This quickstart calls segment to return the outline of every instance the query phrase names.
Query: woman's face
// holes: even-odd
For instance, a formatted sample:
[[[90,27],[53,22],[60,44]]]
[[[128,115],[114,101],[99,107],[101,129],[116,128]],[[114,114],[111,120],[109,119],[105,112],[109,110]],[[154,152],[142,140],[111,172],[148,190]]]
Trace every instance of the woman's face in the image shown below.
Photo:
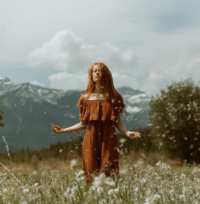
[[[92,74],[93,80],[94,82],[99,81],[100,81],[102,75],[101,71],[101,67],[100,69],[98,65],[95,65],[93,69],[93,73]]]

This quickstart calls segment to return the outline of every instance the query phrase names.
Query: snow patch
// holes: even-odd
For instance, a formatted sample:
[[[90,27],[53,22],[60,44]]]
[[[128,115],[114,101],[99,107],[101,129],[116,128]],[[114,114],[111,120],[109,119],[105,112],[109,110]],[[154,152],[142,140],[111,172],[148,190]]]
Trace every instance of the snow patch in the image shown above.
[[[126,106],[126,111],[130,113],[134,113],[139,112],[143,109],[141,108],[136,106],[134,107],[127,105]]]
[[[12,84],[12,82],[4,82],[4,84]]]
[[[5,78],[0,75],[0,80],[5,80]]]

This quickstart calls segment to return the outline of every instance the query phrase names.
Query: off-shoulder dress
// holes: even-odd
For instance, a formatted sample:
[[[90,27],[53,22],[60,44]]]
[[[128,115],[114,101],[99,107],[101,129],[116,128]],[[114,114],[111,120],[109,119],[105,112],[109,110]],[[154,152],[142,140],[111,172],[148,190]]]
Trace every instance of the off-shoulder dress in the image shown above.
[[[87,183],[91,184],[93,180],[90,174],[94,174],[98,176],[100,174],[104,172],[106,176],[111,176],[115,174],[119,177],[119,154],[117,150],[118,146],[118,143],[115,130],[115,123],[118,122],[116,118],[119,112],[123,113],[123,109],[125,106],[122,96],[119,94],[117,94],[116,100],[109,99],[93,100],[88,100],[82,99],[81,102],[79,111],[80,111],[79,119],[88,121],[88,127],[85,133],[82,145],[82,168],[87,176]]]

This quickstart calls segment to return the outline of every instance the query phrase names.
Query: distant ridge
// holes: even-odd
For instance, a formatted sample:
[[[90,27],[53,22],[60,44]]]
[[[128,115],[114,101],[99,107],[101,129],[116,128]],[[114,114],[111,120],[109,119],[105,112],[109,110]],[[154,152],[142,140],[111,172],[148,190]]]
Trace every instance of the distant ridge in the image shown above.
[[[79,119],[79,111],[76,106],[79,98],[84,92],[84,90],[72,90],[66,91],[55,89],[46,88],[28,83],[24,83],[15,85],[7,78],[0,76],[0,104],[3,106],[5,114],[2,121],[6,127],[0,128],[1,135],[5,136],[8,142],[12,147],[12,152],[29,146],[30,150],[34,150],[36,149],[26,131],[30,134],[38,147],[38,148],[47,147],[52,143],[63,142],[70,139],[71,137],[76,138],[78,133],[84,135],[84,130],[76,133],[64,134],[52,134],[52,131],[50,127],[50,123],[58,125],[61,127],[68,127],[80,122]],[[116,89],[123,97],[125,105],[124,115],[121,120],[128,129],[147,127],[148,122],[148,112],[149,108],[148,104],[151,97],[144,92],[139,90],[135,90],[129,87],[124,86]],[[4,148],[0,148],[0,152],[4,152]]]

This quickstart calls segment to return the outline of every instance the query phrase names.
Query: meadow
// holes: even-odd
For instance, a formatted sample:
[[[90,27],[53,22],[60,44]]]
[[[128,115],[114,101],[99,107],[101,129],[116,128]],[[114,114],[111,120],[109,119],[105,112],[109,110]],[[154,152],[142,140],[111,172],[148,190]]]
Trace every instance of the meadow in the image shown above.
[[[21,165],[21,169],[13,164],[12,168],[8,163],[10,169],[7,170],[1,166],[0,171],[0,203],[18,203],[22,204],[37,203],[43,203],[47,204],[54,203],[73,203],[110,204],[133,204],[168,203],[200,203],[200,167],[195,164],[191,166],[184,164],[181,166],[174,162],[172,162],[159,160],[155,165],[149,164],[147,160],[145,160],[145,155],[141,155],[141,158],[133,162],[128,162],[122,158],[120,160],[120,178],[113,179],[102,174],[98,177],[94,177],[94,181],[90,187],[86,183],[86,179],[81,169],[81,163],[79,162],[77,166],[72,169],[65,163],[57,163],[56,170],[48,167],[44,168],[45,164],[41,162],[37,171],[28,166]]]

